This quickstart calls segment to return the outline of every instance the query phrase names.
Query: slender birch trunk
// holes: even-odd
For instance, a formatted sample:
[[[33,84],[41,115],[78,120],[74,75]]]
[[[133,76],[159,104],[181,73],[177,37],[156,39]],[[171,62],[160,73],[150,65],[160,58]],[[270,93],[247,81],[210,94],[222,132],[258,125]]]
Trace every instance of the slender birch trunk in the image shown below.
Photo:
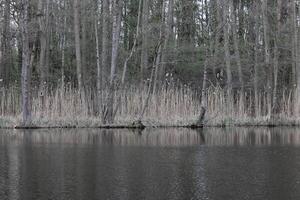
[[[196,123],[197,128],[198,127],[202,127],[204,126],[204,122],[205,116],[207,109],[207,97],[206,93],[207,81],[207,73],[208,57],[209,53],[207,52],[209,51],[207,48],[206,52],[206,56],[204,64],[203,80],[202,84],[201,97],[201,102],[200,113]]]
[[[112,46],[111,63],[111,67],[109,88],[109,92],[106,104],[106,110],[104,114],[103,121],[105,123],[112,124],[114,121],[114,116],[113,118],[114,110],[114,106],[113,108],[114,103],[115,89],[115,84],[117,61],[119,45],[120,34],[121,22],[121,10],[122,0],[114,0],[113,3],[113,20],[112,41]]]
[[[119,45],[120,34],[121,22],[121,9],[120,4],[121,6],[121,0],[114,0],[114,4],[113,22],[112,41],[112,47],[111,62],[110,81],[110,85],[114,83],[115,79],[116,72],[117,60]]]
[[[129,61],[132,57],[135,51],[136,51],[137,39],[139,35],[140,19],[141,12],[142,0],[139,0],[138,16],[137,18],[136,33],[134,38],[134,42],[132,47],[130,53],[126,59],[124,63],[122,77],[121,82],[123,86],[125,83],[125,79],[127,71],[127,66]]]
[[[279,111],[278,110],[277,94],[278,86],[278,78],[279,60],[279,51],[278,46],[280,34],[281,25],[280,27],[281,11],[282,2],[281,0],[277,0],[277,4],[276,13],[277,13],[276,20],[276,27],[274,43],[274,49],[273,68],[273,73],[274,81],[273,86],[274,84],[273,93],[273,100],[272,105],[273,103],[272,109],[272,113],[274,114]]]
[[[297,17],[296,4],[297,0],[292,0],[292,13],[293,33],[293,44],[292,56],[293,64],[292,68],[293,76],[293,86],[295,90],[294,99],[294,115],[297,116],[299,115],[300,107],[299,109],[300,97],[300,72],[299,53],[299,47],[298,34]]]
[[[159,72],[161,64],[161,62],[160,62],[162,58],[160,58],[160,56],[158,58],[157,60],[158,62],[156,65],[154,77],[153,88],[153,93],[156,93],[157,91],[159,76]],[[165,18],[164,20],[165,4],[164,2],[163,2],[161,10],[161,19],[160,32],[160,36],[159,37],[161,41],[163,38],[164,22]],[[164,53],[163,52],[163,51],[160,47],[160,50],[159,55]]]
[[[81,47],[81,64],[83,68],[82,69],[82,84],[85,85],[86,79],[86,77],[88,77],[88,69],[87,55],[88,51],[87,46],[87,16],[88,12],[86,11],[87,7],[86,9],[87,0],[84,0],[80,1],[80,7],[79,5],[80,11],[80,19],[81,19],[79,23],[81,24],[81,35],[80,40],[81,44],[80,49]]]
[[[22,96],[22,113],[23,111],[22,117],[23,117],[22,121],[22,125],[25,126],[29,125],[31,122],[31,115],[30,102],[29,104],[30,98],[30,91],[29,84],[30,70],[29,72],[30,66],[30,59],[29,38],[29,32],[28,28],[29,18],[28,12],[29,8],[29,1],[27,0],[21,0],[21,6],[22,4],[21,11],[21,19],[20,23],[22,38],[22,72],[21,76],[22,76],[21,82]]]
[[[63,90],[65,87],[64,83],[65,83],[65,53],[66,36],[66,32],[67,20],[66,13],[64,13],[63,21],[64,25],[63,26],[62,39],[61,54],[62,52],[61,61],[61,86]],[[63,0],[64,10],[65,12],[66,8],[65,0]],[[63,91],[62,94],[63,96]]]
[[[97,73],[97,106],[97,110],[100,111],[102,106],[102,75],[103,71],[101,65],[100,55],[99,44],[98,27],[98,9],[96,4],[95,18],[94,21],[95,41],[96,39],[96,55]]]
[[[213,61],[212,66],[213,64],[213,70],[215,79],[218,86],[220,85],[220,83],[218,77],[216,76],[217,74],[216,68],[217,68],[219,56],[220,56],[220,46],[219,42],[220,38],[220,33],[223,28],[221,28],[225,25],[223,24],[221,19],[222,17],[220,13],[220,5],[219,0],[215,0],[216,18],[216,23],[217,25],[214,36],[214,48]]]
[[[144,72],[148,65],[148,27],[149,9],[149,0],[143,0],[142,25],[142,44],[141,61],[140,76],[141,86],[143,85],[144,77]]]
[[[162,49],[161,44],[162,43],[161,38],[160,38],[159,42],[156,48],[155,58],[153,62],[150,78],[149,85],[148,87],[146,99],[142,107],[141,113],[140,114],[138,118],[137,124],[143,126],[141,122],[143,117],[144,117],[146,110],[148,107],[150,98],[152,93],[153,93],[155,73],[157,66],[160,62],[161,53]]]
[[[115,117],[118,110],[120,106],[121,102],[121,92],[124,90],[125,86],[125,81],[128,65],[128,63],[132,57],[136,50],[137,40],[139,35],[140,19],[141,12],[142,0],[139,0],[138,16],[137,21],[136,29],[136,33],[134,37],[134,42],[130,52],[128,56],[125,60],[123,67],[123,69],[121,81],[121,91],[118,95],[118,99],[117,104],[113,115],[113,119]]]
[[[232,76],[230,59],[231,55],[230,57],[229,42],[229,36],[228,31],[229,33],[228,13],[228,8],[227,4],[224,4],[223,11],[223,18],[225,25],[223,26],[224,42],[225,60],[226,67],[227,83],[227,90],[228,102],[232,103],[231,99],[232,95]]]
[[[254,97],[255,115],[256,117],[260,116],[259,96],[258,87],[258,80],[259,68],[258,64],[259,60],[258,59],[259,54],[258,50],[259,52],[258,46],[259,48],[259,19],[258,4],[259,3],[255,2],[255,12],[254,16],[255,22],[254,32],[255,36],[254,53],[254,83]]]
[[[12,66],[12,49],[10,44],[11,38],[11,32],[10,23],[11,19],[10,12],[11,12],[10,5],[11,1],[9,0],[5,0],[4,3],[4,10],[3,23],[3,27],[1,43],[1,54],[2,52],[0,67],[0,78],[5,86],[9,85],[10,81],[10,74]]]
[[[109,0],[103,0],[102,3],[102,42],[101,59],[101,63],[103,71],[102,75],[101,73],[102,86],[103,88],[101,89],[104,89],[104,83],[109,82],[104,78],[108,77],[108,71],[109,65],[108,58],[109,40],[109,24],[110,20],[109,5]]]
[[[265,60],[266,73],[267,88],[266,93],[267,91],[267,115],[270,119],[272,112],[272,88],[271,84],[272,78],[272,73],[270,63],[270,58],[269,37],[268,30],[269,26],[268,19],[268,13],[267,15],[268,10],[267,1],[269,0],[263,0],[263,7],[262,5],[263,13],[263,23],[264,41]]]
[[[47,41],[49,22],[49,0],[46,1],[44,5],[44,1],[43,0],[39,0],[38,5],[39,19],[38,19],[40,31],[40,36],[39,41],[40,39],[40,47],[39,64],[39,68],[38,66],[40,77],[40,88],[41,96],[44,96],[44,92],[47,80],[48,68],[47,70],[46,61],[47,45]],[[44,6],[46,10],[44,14]],[[46,15],[45,16],[45,17],[42,16]]]
[[[162,53],[162,57],[161,61],[162,61],[160,70],[159,75],[160,73],[160,80],[163,81],[165,74],[166,70],[167,52],[168,48],[170,44],[170,38],[172,38],[173,28],[172,29],[173,23],[173,16],[174,4],[174,0],[169,0],[167,18],[167,24],[165,30],[165,37],[163,49]]]
[[[239,45],[239,41],[237,35],[237,31],[238,31],[236,26],[237,20],[236,22],[236,17],[233,4],[233,0],[230,0],[230,4],[231,16],[230,14],[231,22],[232,32],[233,36],[234,48],[235,57],[238,68],[238,72],[239,82],[241,89],[241,100],[243,103],[244,99],[244,91],[245,83],[244,83],[242,67],[240,55]]]
[[[79,9],[79,5],[78,0],[74,0],[74,6],[73,4],[74,12],[74,26],[75,42],[76,60],[76,65],[77,77],[78,87],[80,94],[85,90],[83,90],[82,77],[82,65],[81,54],[80,35]],[[83,97],[84,99],[84,94]]]

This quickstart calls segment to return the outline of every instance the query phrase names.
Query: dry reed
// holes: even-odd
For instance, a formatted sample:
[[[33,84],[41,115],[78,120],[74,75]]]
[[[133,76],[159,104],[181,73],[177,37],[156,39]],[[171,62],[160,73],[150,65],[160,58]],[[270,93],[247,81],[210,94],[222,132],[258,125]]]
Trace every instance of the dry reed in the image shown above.
[[[237,91],[231,99],[235,99],[228,103],[225,90],[218,88],[209,88],[207,91],[207,113],[205,123],[208,126],[252,125],[267,125],[271,123],[278,125],[293,125],[300,124],[300,121],[296,112],[294,112],[294,103],[290,92],[284,91],[280,96],[278,105],[281,105],[276,118],[271,120],[266,116],[267,110],[267,99],[265,93],[259,94],[258,108],[254,110],[254,98],[252,93],[248,92],[241,97]],[[45,127],[97,127],[102,126],[101,121],[101,111],[98,110],[98,104],[95,92],[91,89],[86,91],[84,98],[77,90],[70,86],[62,88],[51,89],[41,97],[38,91],[32,91],[31,109],[32,111],[32,122],[34,126]],[[164,87],[151,95],[148,107],[143,118],[143,123],[148,126],[188,126],[195,122],[200,110],[200,97],[196,91],[184,86],[177,87]],[[142,90],[134,87],[129,87],[122,91],[115,91],[117,97],[120,93],[121,99],[121,103],[116,114],[115,125],[129,125],[136,120],[146,99],[147,92],[146,88]],[[8,89],[1,89],[0,108],[0,127],[13,127],[20,124],[21,114],[21,102],[20,89],[17,87],[11,87]],[[102,100],[107,96],[108,90],[102,91]],[[115,98],[114,106],[117,104],[117,98]]]

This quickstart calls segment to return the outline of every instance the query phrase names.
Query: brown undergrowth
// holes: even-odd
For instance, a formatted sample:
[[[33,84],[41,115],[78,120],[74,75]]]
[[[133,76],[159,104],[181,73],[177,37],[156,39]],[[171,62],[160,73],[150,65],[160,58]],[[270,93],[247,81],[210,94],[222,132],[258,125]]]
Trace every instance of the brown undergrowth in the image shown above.
[[[257,108],[255,109],[254,96],[250,92],[243,95],[243,99],[237,91],[233,98],[227,98],[226,91],[219,88],[209,88],[207,91],[207,112],[204,123],[207,126],[246,126],[289,125],[300,125],[300,119],[294,109],[295,107],[291,93],[287,92],[283,92],[280,96],[278,105],[281,105],[275,116],[271,118],[267,116],[268,101],[264,93],[260,94],[258,98]],[[85,91],[85,98],[75,89],[71,87],[66,87],[62,88],[50,89],[42,97],[39,92],[33,91],[31,93],[32,127],[105,127],[101,122],[101,113],[102,103],[98,108],[98,101],[104,102],[107,95],[107,90],[102,91],[102,98],[96,98],[96,92],[91,89]],[[148,107],[142,119],[143,123],[147,126],[161,127],[162,126],[189,126],[195,122],[199,114],[201,102],[201,98],[197,91],[184,86],[179,87],[165,87],[160,89],[151,95]],[[133,87],[129,87],[121,91],[115,91],[115,96],[121,96],[121,103],[116,114],[115,120],[111,127],[130,127],[137,118],[146,99],[147,93],[147,88],[141,89]],[[15,87],[1,90],[0,109],[0,127],[5,128],[12,128],[20,125],[21,117],[21,101],[19,88]],[[117,105],[118,98],[115,98],[114,105]],[[227,99],[235,99],[228,103]]]

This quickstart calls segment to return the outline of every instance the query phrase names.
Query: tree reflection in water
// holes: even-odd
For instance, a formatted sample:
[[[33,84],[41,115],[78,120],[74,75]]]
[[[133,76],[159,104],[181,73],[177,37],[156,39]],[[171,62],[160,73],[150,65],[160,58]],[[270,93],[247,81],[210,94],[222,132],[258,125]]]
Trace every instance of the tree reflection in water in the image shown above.
[[[230,145],[300,145],[300,129],[294,128],[207,128],[195,130],[182,128],[178,129],[172,128],[167,128],[165,129],[145,129],[144,131],[132,130],[115,130],[87,129],[63,129],[41,130],[1,130],[0,135],[0,143],[4,144],[11,143],[19,144],[23,143],[48,144],[59,143],[72,145],[81,144],[98,144],[107,145],[130,146],[182,146],[205,145],[215,146]]]

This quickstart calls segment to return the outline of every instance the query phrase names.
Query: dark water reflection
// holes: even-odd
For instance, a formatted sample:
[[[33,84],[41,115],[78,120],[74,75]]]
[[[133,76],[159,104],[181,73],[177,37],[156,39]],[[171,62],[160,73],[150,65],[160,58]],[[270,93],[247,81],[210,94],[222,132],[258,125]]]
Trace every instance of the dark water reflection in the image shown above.
[[[24,131],[0,130],[0,200],[8,200],[85,199],[89,200],[96,199],[219,199],[268,199],[272,200],[287,199],[300,199],[300,129],[289,128],[259,129],[231,128],[229,129],[207,129],[199,131],[184,129],[149,129],[142,132],[121,130],[115,130],[107,131],[91,129],[79,130],[44,130]]]

